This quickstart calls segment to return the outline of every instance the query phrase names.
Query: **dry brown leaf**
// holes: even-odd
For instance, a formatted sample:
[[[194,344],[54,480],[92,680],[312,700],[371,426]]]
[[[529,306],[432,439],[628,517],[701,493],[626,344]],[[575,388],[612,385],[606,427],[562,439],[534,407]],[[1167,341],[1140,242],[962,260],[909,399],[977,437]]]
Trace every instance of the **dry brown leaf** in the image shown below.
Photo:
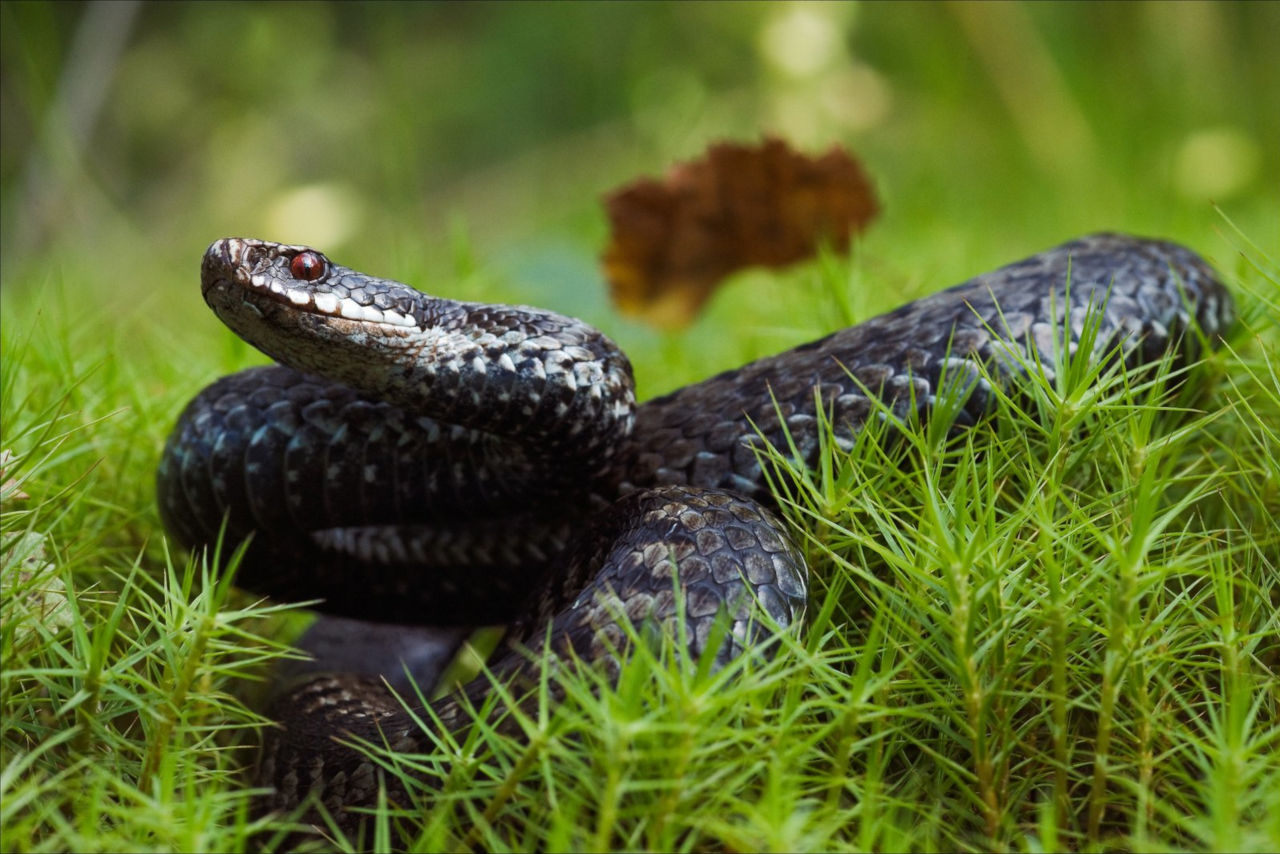
[[[880,210],[869,180],[859,163],[839,145],[814,158],[796,152],[782,139],[767,138],[759,145],[721,143],[710,146],[703,158],[673,166],[663,181],[646,177],[619,188],[605,198],[613,236],[602,260],[616,306],[623,312],[667,328],[690,323],[717,285],[729,274],[746,266],[780,267],[811,256],[824,239],[838,252],[847,253],[852,234],[862,231]]]

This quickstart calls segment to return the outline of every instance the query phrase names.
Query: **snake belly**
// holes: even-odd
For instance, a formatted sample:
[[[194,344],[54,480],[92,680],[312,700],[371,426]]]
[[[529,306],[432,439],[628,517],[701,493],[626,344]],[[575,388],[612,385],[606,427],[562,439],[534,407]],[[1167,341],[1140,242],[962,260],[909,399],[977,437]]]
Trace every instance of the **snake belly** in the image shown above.
[[[636,407],[630,363],[610,339],[578,320],[542,310],[452,301],[339,266],[311,248],[244,239],[219,239],[203,256],[201,292],[228,327],[281,364],[242,371],[211,384],[186,407],[166,445],[157,473],[158,506],[168,533],[190,548],[253,536],[236,577],[240,586],[282,599],[321,600],[324,612],[365,620],[435,626],[513,623],[510,643],[489,665],[498,678],[528,678],[531,664],[520,643],[607,664],[626,648],[625,622],[671,625],[683,618],[691,653],[710,652],[721,665],[802,620],[808,583],[804,559],[775,515],[759,453],[765,442],[794,452],[802,465],[818,462],[820,419],[834,426],[836,444],[847,449],[880,406],[926,419],[943,390],[959,382],[958,429],[973,423],[993,408],[992,382],[1004,382],[1030,365],[1052,376],[1063,348],[1073,353],[1092,316],[1102,345],[1134,368],[1170,352],[1192,359],[1233,323],[1233,301],[1204,259],[1178,244],[1115,234],[1095,234],[1060,245],[808,344],[713,377]],[[358,736],[408,752],[431,750],[430,740],[379,678],[348,672],[309,677],[276,707],[281,727],[266,740],[258,779],[273,790],[268,806],[288,809],[313,794],[333,811],[374,803],[376,766],[338,740]],[[431,706],[443,727],[463,726],[467,702],[481,699],[491,683],[483,678]]]

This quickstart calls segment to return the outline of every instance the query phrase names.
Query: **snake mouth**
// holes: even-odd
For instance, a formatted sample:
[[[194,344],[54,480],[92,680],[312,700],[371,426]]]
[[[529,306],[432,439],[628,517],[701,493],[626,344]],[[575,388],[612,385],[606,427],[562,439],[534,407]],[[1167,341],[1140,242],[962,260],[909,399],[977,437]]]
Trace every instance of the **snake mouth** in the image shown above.
[[[223,238],[212,243],[203,256],[201,276],[202,293],[207,303],[213,305],[219,293],[250,306],[260,312],[263,301],[294,311],[324,318],[410,330],[423,328],[420,293],[399,283],[359,276],[359,281],[350,281],[355,274],[328,261],[323,255],[308,247],[241,238]],[[300,279],[292,268],[295,261],[304,257],[323,265],[320,275],[307,279]]]

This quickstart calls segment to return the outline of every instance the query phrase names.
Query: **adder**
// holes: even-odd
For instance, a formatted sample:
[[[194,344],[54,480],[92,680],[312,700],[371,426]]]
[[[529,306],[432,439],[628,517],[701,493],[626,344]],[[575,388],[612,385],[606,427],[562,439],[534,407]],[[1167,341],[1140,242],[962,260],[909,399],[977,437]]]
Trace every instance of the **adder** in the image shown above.
[[[1204,259],[1175,243],[1098,233],[1063,244],[848,328],[636,406],[630,362],[613,342],[579,320],[538,309],[453,301],[342,267],[314,249],[246,239],[219,239],[203,256],[201,292],[224,324],[281,364],[249,369],[213,382],[186,407],[166,445],[157,475],[158,502],[166,530],[189,548],[253,536],[236,580],[244,588],[286,600],[320,600],[324,613],[396,626],[379,630],[363,622],[329,623],[330,672],[303,674],[277,704],[258,775],[273,808],[292,808],[312,793],[351,828],[359,817],[343,809],[375,803],[378,775],[369,759],[340,742],[356,735],[404,752],[430,751],[431,742],[379,675],[399,668],[381,660],[362,667],[363,652],[417,631],[435,646],[418,675],[430,681],[472,625],[510,623],[509,640],[490,663],[491,678],[529,681],[540,659],[526,652],[549,637],[552,657],[617,663],[632,635],[624,623],[656,625],[674,633],[681,618],[692,655],[711,654],[719,664],[766,646],[772,632],[798,626],[805,610],[808,569],[775,509],[759,451],[768,443],[812,467],[820,453],[819,421],[833,425],[836,444],[847,449],[867,421],[885,412],[928,419],[945,387],[962,396],[954,427],[961,430],[991,412],[997,385],[1031,368],[1052,375],[1094,317],[1102,353],[1114,351],[1133,369],[1170,352],[1193,359],[1233,323],[1232,299]],[[432,705],[441,726],[459,727],[493,682],[486,676]]]

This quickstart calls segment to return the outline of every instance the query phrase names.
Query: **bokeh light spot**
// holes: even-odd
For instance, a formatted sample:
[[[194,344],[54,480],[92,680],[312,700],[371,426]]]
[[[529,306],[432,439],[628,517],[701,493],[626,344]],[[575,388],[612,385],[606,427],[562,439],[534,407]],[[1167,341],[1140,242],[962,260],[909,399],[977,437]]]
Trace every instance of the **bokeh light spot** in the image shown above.
[[[842,52],[841,29],[823,5],[805,5],[783,6],[778,12],[766,19],[761,29],[759,47],[765,58],[786,75],[797,78],[809,77],[821,71],[838,58]]]
[[[1185,139],[1179,148],[1174,161],[1174,183],[1179,192],[1188,197],[1221,200],[1235,195],[1248,188],[1257,176],[1261,161],[1260,148],[1253,138],[1237,128],[1229,127],[1215,127],[1194,132]]]
[[[880,125],[889,114],[891,102],[891,93],[889,83],[879,72],[867,65],[856,63],[831,75],[821,88],[817,96],[822,108],[835,123],[851,130],[865,130]]]
[[[277,200],[268,207],[265,216],[268,239],[314,246],[329,251],[343,243],[360,226],[364,207],[356,193],[343,185],[328,183],[307,185],[281,192]]]

